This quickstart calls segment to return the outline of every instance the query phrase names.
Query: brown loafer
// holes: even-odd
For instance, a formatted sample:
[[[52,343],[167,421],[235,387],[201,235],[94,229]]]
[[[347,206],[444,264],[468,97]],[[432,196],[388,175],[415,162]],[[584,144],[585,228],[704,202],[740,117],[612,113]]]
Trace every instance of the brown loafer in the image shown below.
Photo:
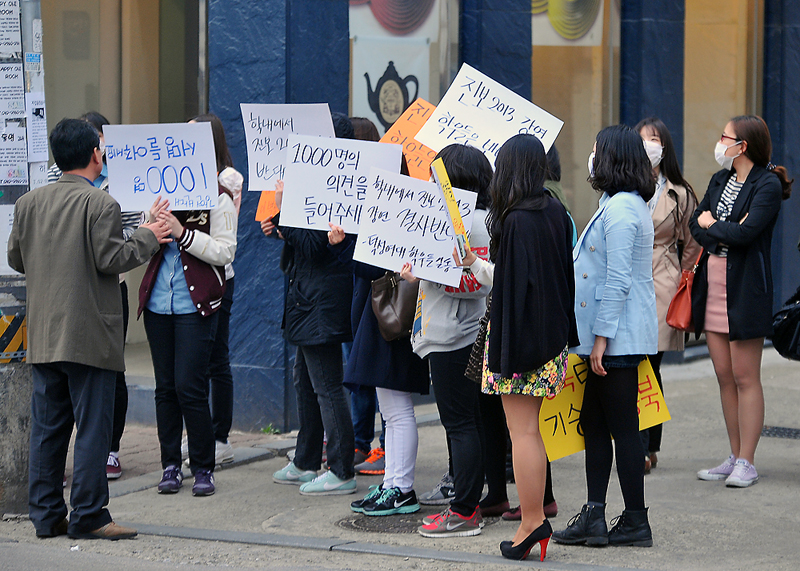
[[[120,526],[112,521],[104,526],[93,531],[81,533],[71,533],[70,536],[75,539],[99,539],[114,540],[135,538],[137,534],[137,530]]]
[[[38,538],[49,538],[68,534],[68,520],[64,518],[53,527],[50,533],[41,533],[37,532],[36,534]]]

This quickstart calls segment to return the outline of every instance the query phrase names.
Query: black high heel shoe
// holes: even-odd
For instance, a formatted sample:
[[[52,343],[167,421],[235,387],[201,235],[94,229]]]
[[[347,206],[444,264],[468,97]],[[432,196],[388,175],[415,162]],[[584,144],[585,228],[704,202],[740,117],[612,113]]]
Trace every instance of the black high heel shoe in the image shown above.
[[[540,561],[544,561],[548,544],[553,531],[549,522],[546,518],[544,522],[519,544],[514,546],[512,541],[501,541],[500,548],[503,557],[514,560],[523,560],[527,558],[535,543],[539,543],[540,547]]]

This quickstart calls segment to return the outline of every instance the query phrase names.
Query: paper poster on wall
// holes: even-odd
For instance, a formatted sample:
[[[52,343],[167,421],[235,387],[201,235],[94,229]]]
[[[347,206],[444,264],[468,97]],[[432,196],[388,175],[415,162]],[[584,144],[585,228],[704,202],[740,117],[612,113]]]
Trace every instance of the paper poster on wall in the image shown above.
[[[371,167],[399,173],[401,163],[402,149],[400,145],[354,140],[295,135],[289,138],[288,159],[285,176],[280,224],[288,226],[329,231],[329,222],[342,226],[347,233],[357,233],[363,210]]]
[[[314,104],[251,104],[241,103],[240,107],[244,126],[248,163],[248,190],[255,191],[274,190],[276,181],[284,178],[286,165],[288,137],[295,134],[331,137],[335,136],[328,103]]]
[[[216,207],[218,194],[216,159],[211,124],[207,122],[187,123],[131,125],[108,125],[104,127],[110,193],[119,203],[122,211],[147,211],[158,196],[169,201],[171,210],[206,210]]]
[[[436,184],[374,168],[370,172],[363,212],[354,255],[355,260],[393,271],[399,271],[406,262],[412,264],[412,272],[416,277],[453,287],[458,287],[464,269],[455,265],[453,254],[455,236],[446,206]],[[466,228],[471,228],[477,193],[453,189],[458,209]]]
[[[0,59],[4,60],[13,59],[20,59],[22,50],[21,43],[20,18],[20,13],[19,0],[2,0],[0,3]]]
[[[0,66],[0,120],[11,118],[20,118],[25,116],[25,100],[23,66],[22,63],[2,63]]]
[[[9,185],[28,185],[28,171],[26,129],[14,123],[7,126],[0,131],[0,186]]]
[[[48,184],[47,180],[48,162],[43,162],[29,163],[30,183],[30,189],[32,190],[44,186]]]
[[[437,151],[452,143],[468,144],[481,150],[493,165],[498,151],[504,142],[516,134],[527,133],[538,136],[547,151],[555,140],[563,125],[562,121],[469,65],[464,64],[432,116],[418,132],[415,139]]]
[[[424,124],[431,116],[436,107],[423,99],[418,97],[387,131],[380,141],[402,145],[410,176],[422,180],[429,180],[431,175],[430,165],[437,153],[415,139],[417,133]]]
[[[25,113],[27,124],[28,162],[40,162],[48,160],[48,137],[46,117],[45,97],[43,92],[31,92],[25,94]]]
[[[13,224],[14,204],[0,205],[0,242],[5,252],[0,259],[0,275],[8,276],[9,275],[20,275],[8,265],[7,256],[7,250],[8,242]]]
[[[387,37],[373,37],[358,35],[353,38],[352,75],[352,115],[369,118],[377,127],[380,133],[384,133],[401,115],[410,104],[419,97],[429,100],[430,52],[430,42],[428,38]]]
[[[548,458],[553,461],[580,451],[585,448],[583,433],[579,423],[587,374],[589,365],[576,355],[570,354],[567,374],[564,388],[556,397],[544,399],[540,412],[539,423]],[[639,365],[638,372],[639,379],[638,390],[639,395],[637,404],[639,416],[639,429],[642,430],[671,419],[666,403],[657,382],[650,361],[646,359]]]

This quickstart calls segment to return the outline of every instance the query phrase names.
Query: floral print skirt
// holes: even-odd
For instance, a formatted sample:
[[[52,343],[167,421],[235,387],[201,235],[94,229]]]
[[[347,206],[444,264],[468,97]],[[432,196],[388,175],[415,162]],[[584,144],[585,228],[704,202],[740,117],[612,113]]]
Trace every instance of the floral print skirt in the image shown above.
[[[505,378],[488,370],[488,356],[489,334],[491,323],[488,324],[484,349],[483,368],[481,389],[484,394],[498,395],[521,394],[539,397],[554,397],[563,389],[568,368],[568,346],[556,357],[536,370],[522,373],[513,373],[511,378]]]

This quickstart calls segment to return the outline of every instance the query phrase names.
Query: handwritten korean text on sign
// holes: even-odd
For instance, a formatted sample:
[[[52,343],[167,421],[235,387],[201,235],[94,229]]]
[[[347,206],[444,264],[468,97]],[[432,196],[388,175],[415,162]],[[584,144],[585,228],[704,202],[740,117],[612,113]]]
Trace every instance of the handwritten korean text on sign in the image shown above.
[[[570,353],[567,375],[564,388],[556,397],[544,400],[540,411],[539,426],[550,462],[585,449],[584,437],[579,422],[589,365],[576,355]],[[640,430],[665,422],[671,418],[649,360],[645,359],[638,367],[639,383],[639,393],[638,406]]]
[[[171,210],[203,210],[217,207],[218,189],[215,150],[210,122],[190,123],[139,125],[109,125],[104,127],[110,193],[119,203],[122,211],[147,211],[158,196],[169,200]]]
[[[284,179],[287,159],[288,138],[293,134],[314,135],[334,138],[334,131],[328,104],[247,104],[240,104],[244,127],[248,161],[249,191],[274,190],[276,181]]]
[[[481,150],[493,165],[501,145],[514,135],[528,133],[539,137],[547,152],[563,126],[562,121],[467,64],[463,64],[458,74],[431,117],[417,134],[415,139],[437,151],[452,143],[468,144]]]
[[[373,168],[370,172],[368,188],[354,255],[355,260],[389,270],[399,271],[405,262],[412,264],[412,271],[416,277],[458,288],[463,271],[461,267],[456,266],[452,256],[455,238],[446,205],[436,184]],[[471,229],[477,194],[459,189],[452,189],[465,226]]]
[[[380,141],[386,143],[402,144],[403,148],[403,153],[406,159],[410,176],[422,180],[428,181],[430,177],[430,165],[437,153],[416,140],[415,136],[420,129],[431,116],[437,107],[418,97],[387,131]]]
[[[357,233],[366,198],[371,166],[399,173],[402,150],[399,145],[344,139],[335,139],[297,135],[289,138],[288,159],[284,182],[284,192],[282,202],[281,225],[329,231],[329,222],[342,226],[347,233]]]

